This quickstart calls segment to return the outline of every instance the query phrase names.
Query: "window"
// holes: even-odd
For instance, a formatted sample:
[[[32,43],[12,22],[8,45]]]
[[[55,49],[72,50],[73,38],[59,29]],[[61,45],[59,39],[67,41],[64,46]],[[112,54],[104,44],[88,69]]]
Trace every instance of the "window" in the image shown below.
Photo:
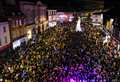
[[[6,27],[3,27],[3,32],[6,32]]]
[[[51,15],[51,11],[49,11],[49,15]]]
[[[53,15],[55,15],[55,11],[54,10]]]
[[[54,14],[55,16],[55,12],[54,10]]]
[[[20,25],[19,24],[19,20],[16,20],[16,26]]]
[[[19,25],[21,26],[22,24],[21,18],[19,21]]]
[[[5,43],[7,43],[7,37],[6,36],[4,37]]]
[[[0,47],[2,45],[1,38],[0,39]]]

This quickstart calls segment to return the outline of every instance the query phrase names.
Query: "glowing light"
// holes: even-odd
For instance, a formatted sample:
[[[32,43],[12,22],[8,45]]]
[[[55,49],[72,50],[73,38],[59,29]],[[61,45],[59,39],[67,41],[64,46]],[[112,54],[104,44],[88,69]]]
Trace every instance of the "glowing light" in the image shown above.
[[[55,22],[49,22],[49,27],[52,27],[56,26],[57,23]]]
[[[3,80],[4,79],[0,78],[0,82],[3,82]]]
[[[31,30],[28,30],[27,33],[28,37],[27,35],[27,38],[30,39],[32,38],[32,34]]]
[[[73,22],[72,21],[74,17],[72,16],[69,17],[69,22]]]
[[[87,82],[87,80],[83,80],[82,82]]]
[[[50,15],[49,17],[49,21],[52,21],[52,17]]]
[[[119,52],[120,48],[120,44],[118,44],[118,47],[117,49]]]
[[[71,78],[70,81],[71,82],[77,82],[75,80]]]
[[[102,24],[97,23],[93,23],[94,26],[98,26]]]
[[[118,53],[118,54],[120,58],[120,50]]]
[[[67,18],[67,15],[61,15],[58,17],[63,18]]]
[[[72,22],[72,19],[69,19],[69,22]]]
[[[113,23],[114,19],[110,19],[111,23]]]
[[[103,44],[108,43],[111,37],[109,36],[111,35],[106,35],[105,40],[104,39]]]
[[[101,20],[103,20],[103,14],[101,14]]]
[[[19,46],[21,45],[21,44],[20,40],[16,40],[18,41],[13,42],[13,49],[14,49]]]
[[[12,68],[8,67],[9,70],[12,70],[10,69]]]

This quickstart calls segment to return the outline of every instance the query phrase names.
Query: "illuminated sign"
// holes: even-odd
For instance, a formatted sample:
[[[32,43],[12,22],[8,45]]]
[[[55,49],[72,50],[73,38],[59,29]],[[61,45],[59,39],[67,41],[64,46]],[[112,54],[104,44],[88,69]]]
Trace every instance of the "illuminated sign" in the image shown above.
[[[18,41],[13,42],[13,49],[14,49],[20,46],[21,44],[20,40],[16,40]]]

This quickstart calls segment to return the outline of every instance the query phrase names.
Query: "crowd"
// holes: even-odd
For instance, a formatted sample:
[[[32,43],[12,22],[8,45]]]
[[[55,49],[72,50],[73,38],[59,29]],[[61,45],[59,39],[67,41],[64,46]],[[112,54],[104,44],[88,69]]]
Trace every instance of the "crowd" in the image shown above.
[[[18,48],[10,52],[11,59],[7,62],[1,65],[0,66],[0,76],[3,80],[3,82],[85,82],[115,82],[119,82],[120,80],[120,63],[119,54],[116,50],[116,43],[112,38],[111,40],[107,45],[102,43],[103,41],[103,36],[104,36],[103,32],[99,29],[94,28],[90,22],[90,21],[83,23],[80,25],[85,29],[84,32],[75,32],[76,22],[67,23],[63,24],[59,24],[56,26],[52,28],[50,28],[44,32],[37,35],[36,37],[35,44],[30,41],[28,43],[24,43]]]

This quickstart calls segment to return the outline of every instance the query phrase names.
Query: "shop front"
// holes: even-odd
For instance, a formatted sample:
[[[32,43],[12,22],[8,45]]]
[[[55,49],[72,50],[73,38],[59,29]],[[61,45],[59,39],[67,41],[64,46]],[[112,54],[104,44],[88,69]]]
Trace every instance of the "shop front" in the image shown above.
[[[16,48],[21,46],[22,43],[27,42],[27,38],[26,37],[22,37],[22,38],[15,40],[12,44],[13,49],[17,49]]]

